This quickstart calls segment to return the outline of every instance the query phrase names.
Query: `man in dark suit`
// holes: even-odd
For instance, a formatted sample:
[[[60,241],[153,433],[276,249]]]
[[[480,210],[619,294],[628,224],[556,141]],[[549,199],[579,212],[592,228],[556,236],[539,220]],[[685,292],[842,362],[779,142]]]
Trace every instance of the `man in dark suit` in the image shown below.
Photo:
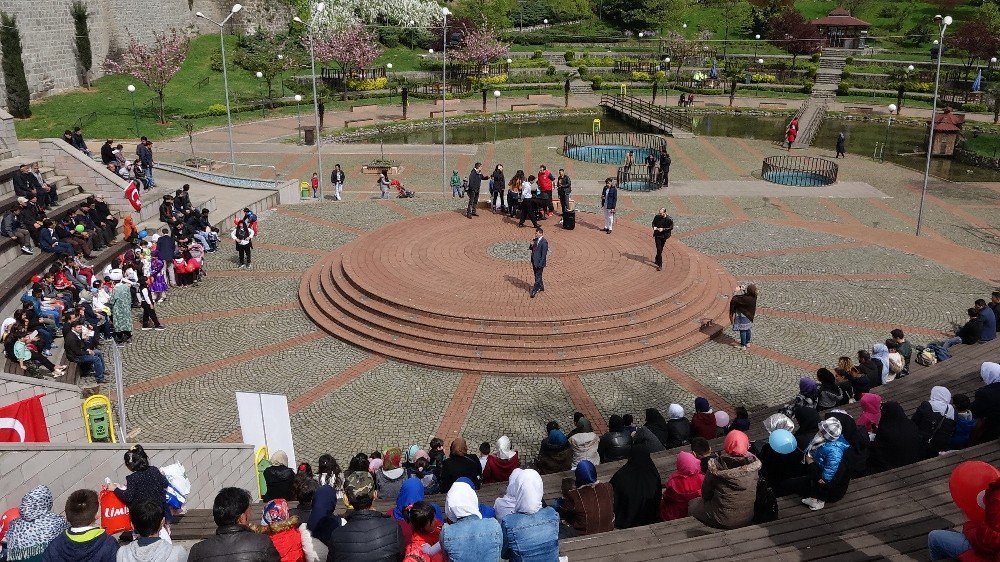
[[[652,222],[653,235],[656,249],[656,253],[654,261],[658,271],[662,271],[662,252],[666,241],[671,235],[674,225],[672,218],[667,213],[666,208],[661,208],[658,213],[654,218]]]
[[[38,196],[31,182],[31,177],[28,164],[22,164],[17,171],[13,172],[12,179],[13,186],[16,196],[20,197],[24,197],[29,200],[33,197]]]
[[[468,181],[468,186],[467,190],[468,196],[468,200],[467,217],[471,219],[474,216],[479,216],[476,212],[476,208],[478,204],[479,194],[482,180],[486,180],[490,177],[482,174],[482,163],[476,162],[473,169],[470,174]]]
[[[535,231],[536,235],[530,245],[531,253],[531,259],[534,275],[534,285],[530,292],[530,297],[534,298],[539,291],[544,291],[543,272],[547,262],[548,244],[547,240],[543,238],[543,228],[537,227]]]

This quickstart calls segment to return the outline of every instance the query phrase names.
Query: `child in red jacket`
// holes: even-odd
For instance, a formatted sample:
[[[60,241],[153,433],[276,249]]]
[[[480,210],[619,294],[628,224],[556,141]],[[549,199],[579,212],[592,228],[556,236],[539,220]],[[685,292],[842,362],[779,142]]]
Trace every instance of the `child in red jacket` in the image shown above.
[[[406,509],[406,515],[412,528],[413,532],[405,550],[404,562],[444,562],[444,556],[439,541],[441,524],[436,518],[435,510],[431,504],[423,501],[417,501]]]
[[[318,562],[319,558],[313,546],[311,534],[304,523],[300,524],[298,517],[289,515],[287,500],[282,499],[270,500],[265,507],[262,518],[262,526],[253,526],[256,532],[269,536],[281,558],[281,562]]]
[[[659,511],[662,521],[670,521],[688,516],[688,501],[701,496],[702,483],[705,477],[701,470],[701,463],[695,455],[687,451],[683,451],[678,454],[676,461],[676,471],[666,480]]]
[[[691,437],[699,436],[711,441],[718,436],[718,429],[715,416],[707,399],[699,396],[695,401],[695,408],[696,412],[693,416],[691,422]]]

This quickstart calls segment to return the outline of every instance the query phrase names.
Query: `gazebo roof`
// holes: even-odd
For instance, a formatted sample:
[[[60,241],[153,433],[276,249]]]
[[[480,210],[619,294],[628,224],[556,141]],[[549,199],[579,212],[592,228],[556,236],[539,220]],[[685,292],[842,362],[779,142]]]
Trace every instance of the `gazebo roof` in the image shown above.
[[[961,125],[964,124],[965,118],[965,114],[957,114],[952,112],[951,108],[945,108],[942,113],[938,114],[935,119],[934,132],[959,132],[961,129]]]
[[[811,24],[817,26],[832,27],[830,26],[849,27],[862,27],[869,28],[871,24],[863,20],[853,17],[848,10],[842,7],[837,7],[826,16],[812,21]]]

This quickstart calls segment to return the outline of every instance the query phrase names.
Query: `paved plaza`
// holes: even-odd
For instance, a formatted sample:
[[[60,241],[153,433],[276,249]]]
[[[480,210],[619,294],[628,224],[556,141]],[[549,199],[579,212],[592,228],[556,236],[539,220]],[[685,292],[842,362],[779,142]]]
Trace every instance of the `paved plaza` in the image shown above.
[[[518,310],[530,310],[531,301],[515,292],[532,279],[516,248],[531,232],[485,210],[471,222],[458,212],[466,203],[440,190],[440,146],[410,146],[395,156],[404,165],[404,181],[422,193],[414,200],[375,200],[374,176],[360,176],[358,169],[372,154],[338,154],[349,176],[346,200],[283,206],[261,215],[252,271],[239,270],[231,244],[207,258],[209,277],[196,287],[172,289],[158,311],[168,328],[165,332],[136,332],[135,343],[124,350],[128,425],[138,441],[239,441],[234,390],[287,394],[298,458],[313,460],[328,451],[344,463],[354,452],[426,443],[434,435],[448,439],[460,434],[476,444],[507,433],[527,460],[534,457],[548,419],[570,425],[573,411],[583,411],[603,429],[610,413],[634,413],[641,423],[643,409],[678,402],[690,411],[695,396],[707,396],[717,408],[770,406],[794,395],[798,379],[887,337],[889,329],[901,327],[913,343],[924,344],[952,329],[975,298],[985,298],[1000,282],[996,220],[1000,205],[1000,185],[931,182],[922,237],[913,236],[921,179],[919,173],[853,156],[840,162],[841,184],[826,192],[763,186],[752,177],[763,157],[781,152],[773,143],[743,139],[700,137],[668,141],[673,159],[670,188],[652,194],[620,193],[618,219],[622,224],[607,244],[595,238],[606,235],[585,226],[553,234],[552,276],[539,300],[539,315],[556,315],[560,297],[574,313],[586,314],[588,289],[599,288],[594,299],[604,307],[639,303],[637,296],[669,292],[679,277],[648,266],[654,243],[644,232],[657,209],[666,206],[676,222],[670,255],[690,255],[720,268],[717,298],[726,298],[737,281],[753,281],[761,288],[753,343],[747,352],[730,346],[732,330],[642,362],[589,372],[502,375],[481,369],[445,369],[405,362],[338,339],[313,321],[299,300],[305,274],[338,252],[378,249],[371,243],[385,233],[397,238],[378,260],[394,254],[408,228],[414,230],[409,252],[430,247],[435,258],[383,262],[379,274],[404,287],[410,300],[451,308],[462,302],[479,303],[470,316],[517,301]],[[507,171],[565,167],[581,188],[573,193],[584,223],[598,224],[599,194],[590,186],[613,174],[614,167],[568,160],[558,155],[561,137],[545,137],[450,148],[449,166],[466,175],[473,162],[504,163]],[[261,142],[252,157],[277,166],[286,177],[307,177],[315,162],[302,148]],[[449,272],[468,283],[453,287],[457,300],[449,303],[443,275]],[[436,288],[428,302],[417,292],[429,282]],[[599,281],[572,276],[590,270],[599,275]],[[812,148],[803,154],[833,156]],[[554,231],[554,218],[543,224]]]

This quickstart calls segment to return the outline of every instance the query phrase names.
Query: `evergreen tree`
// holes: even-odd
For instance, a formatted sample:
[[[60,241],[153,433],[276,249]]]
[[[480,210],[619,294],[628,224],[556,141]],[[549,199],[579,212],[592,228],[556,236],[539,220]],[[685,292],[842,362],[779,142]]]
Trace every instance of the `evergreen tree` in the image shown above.
[[[30,97],[22,57],[22,48],[20,35],[16,22],[16,17],[0,11],[0,52],[2,56],[0,63],[4,77],[6,90],[7,104],[10,113],[15,117],[26,118],[31,116],[30,103]]]
[[[75,33],[75,42],[77,59],[81,66],[84,72],[83,77],[84,86],[89,88],[89,74],[92,67],[92,53],[91,42],[89,34],[88,15],[87,8],[84,2],[80,0],[74,0],[71,5],[70,10],[71,15],[74,21]]]

